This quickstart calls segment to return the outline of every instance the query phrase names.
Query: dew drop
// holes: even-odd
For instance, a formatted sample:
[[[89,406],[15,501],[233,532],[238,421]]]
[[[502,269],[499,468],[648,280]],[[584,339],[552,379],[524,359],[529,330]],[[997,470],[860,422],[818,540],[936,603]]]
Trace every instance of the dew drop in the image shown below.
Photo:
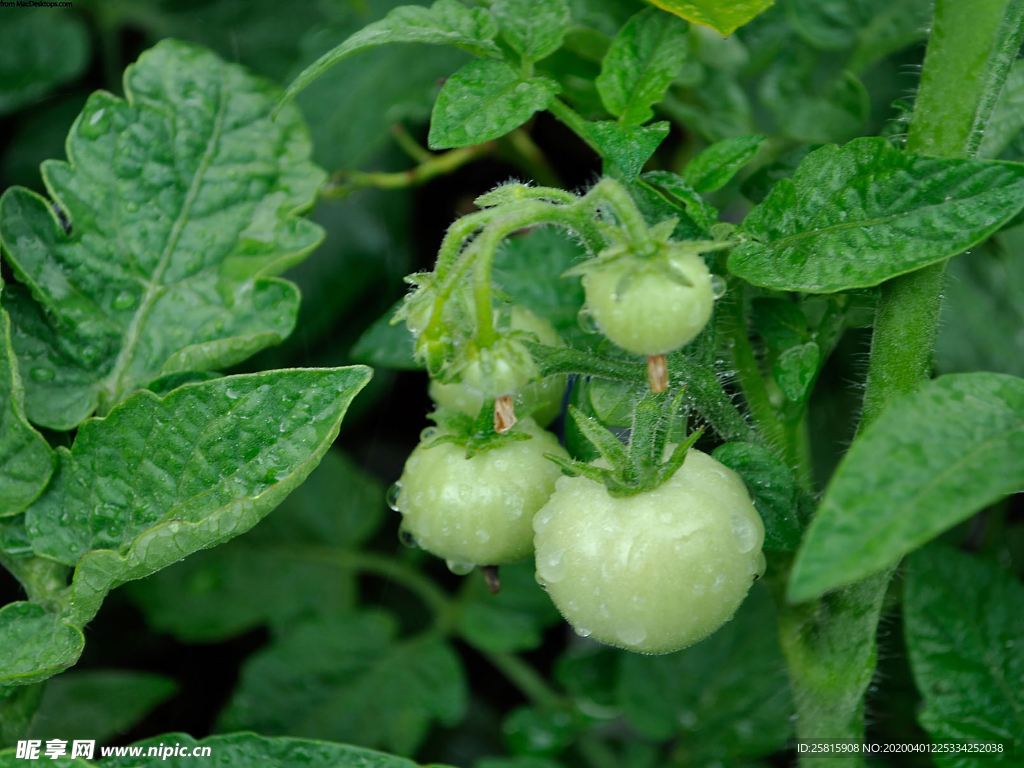
[[[646,631],[641,624],[631,622],[616,630],[616,636],[624,645],[632,647],[637,646],[645,640],[647,636]]]
[[[405,546],[412,548],[419,548],[419,543],[414,535],[406,527],[401,527],[399,530],[399,541]]]
[[[582,626],[575,626],[574,630],[578,636],[586,638],[592,634],[591,630]]]
[[[761,578],[765,572],[767,565],[765,556],[763,552],[759,552],[758,555],[757,564],[754,576],[755,581]]]
[[[429,441],[435,438],[438,434],[439,430],[435,427],[425,427],[421,432],[419,436],[421,442]]]
[[[55,376],[55,372],[50,368],[39,366],[31,368],[29,375],[32,379],[39,382],[52,380]]]
[[[453,574],[464,576],[472,572],[476,566],[475,564],[471,562],[452,559],[449,559],[445,561],[448,568]]]
[[[123,290],[114,299],[112,303],[115,310],[126,310],[134,306],[136,299],[135,295],[131,291]]]
[[[402,488],[402,484],[399,482],[394,482],[388,489],[386,493],[386,503],[392,511],[399,512],[401,511],[398,504],[399,498]]]
[[[587,334],[598,333],[600,329],[597,322],[588,306],[584,305],[577,313],[577,320],[579,327]]]
[[[559,549],[539,557],[537,563],[537,569],[538,575],[548,583],[556,583],[561,581],[565,575],[565,550]]]
[[[716,301],[725,295],[727,287],[726,281],[720,275],[712,275],[711,280],[711,285],[713,297]]]
[[[730,523],[732,532],[739,552],[743,554],[747,553],[753,550],[757,543],[757,530],[753,522],[744,515],[738,513],[732,515]]]

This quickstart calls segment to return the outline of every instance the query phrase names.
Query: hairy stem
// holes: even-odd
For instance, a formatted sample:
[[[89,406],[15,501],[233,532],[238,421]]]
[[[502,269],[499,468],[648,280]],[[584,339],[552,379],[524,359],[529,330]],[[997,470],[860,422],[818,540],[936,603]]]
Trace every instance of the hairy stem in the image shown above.
[[[957,0],[935,0],[935,14],[919,92],[908,138],[908,150],[941,157],[963,157],[973,154],[1024,32],[1024,0],[980,0],[968,4]],[[788,664],[798,712],[797,735],[801,738],[864,738],[864,695],[874,673],[877,651],[876,638],[878,618],[892,568],[805,605],[787,606],[780,595],[781,642]],[[864,429],[898,396],[912,392],[929,377],[945,270],[944,263],[893,279],[883,286],[876,315],[860,431]],[[821,765],[836,768],[863,765],[863,757],[821,759]],[[804,766],[818,765],[819,759],[802,759]]]

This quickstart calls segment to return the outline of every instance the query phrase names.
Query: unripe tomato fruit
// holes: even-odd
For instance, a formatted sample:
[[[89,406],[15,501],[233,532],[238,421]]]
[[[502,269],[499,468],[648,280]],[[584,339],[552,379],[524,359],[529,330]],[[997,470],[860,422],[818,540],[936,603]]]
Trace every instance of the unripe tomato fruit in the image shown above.
[[[739,475],[704,453],[691,448],[681,468],[660,487],[631,497],[613,498],[600,483],[581,477],[560,477],[553,495],[534,520],[537,576],[565,618],[578,633],[621,648],[651,654],[674,652],[705,638],[730,619],[763,569],[764,526]]]
[[[478,413],[486,397],[517,393],[516,410],[532,408],[530,414],[539,425],[545,426],[555,419],[561,410],[567,379],[563,376],[554,376],[530,382],[506,360],[499,359],[492,374],[494,394],[485,395],[486,384],[480,361],[471,362],[461,373],[462,381],[447,384],[432,380],[429,386],[429,395],[439,406],[458,410],[474,416]],[[536,315],[524,307],[516,305],[512,310],[509,329],[516,331],[527,331],[536,335],[540,343],[553,346],[562,344],[557,333],[549,321]]]
[[[712,313],[714,298],[711,276],[702,258],[692,252],[668,256],[675,267],[692,285],[682,285],[658,270],[646,268],[632,260],[624,260],[585,274],[582,281],[590,314],[602,332],[613,342],[629,352],[650,356],[665,354],[681,347],[696,337],[707,323]],[[625,285],[621,283],[629,270],[640,270]]]
[[[422,442],[410,453],[399,481],[400,487],[395,505],[403,515],[402,532],[413,536],[419,546],[459,566],[492,565],[514,562],[529,557],[533,547],[532,519],[553,491],[561,470],[544,457],[544,453],[567,454],[552,434],[542,429],[530,418],[523,418],[514,429],[530,434],[531,439],[514,442],[479,453],[467,459],[463,446],[445,442],[427,449]]]

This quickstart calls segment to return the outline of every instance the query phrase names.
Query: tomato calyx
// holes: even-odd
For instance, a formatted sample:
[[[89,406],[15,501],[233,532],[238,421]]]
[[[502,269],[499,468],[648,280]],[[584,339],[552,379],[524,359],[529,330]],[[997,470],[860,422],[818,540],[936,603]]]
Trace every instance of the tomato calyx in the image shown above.
[[[530,435],[525,432],[509,428],[503,432],[497,429],[493,415],[495,410],[495,399],[491,398],[485,401],[476,418],[455,409],[439,408],[427,416],[441,431],[441,435],[434,437],[430,427],[424,433],[424,448],[428,449],[444,443],[452,443],[464,447],[467,460],[475,455],[515,442],[532,439]],[[529,415],[524,411],[519,417]]]
[[[597,420],[570,405],[569,411],[580,431],[601,455],[603,466],[552,455],[546,456],[560,466],[565,474],[572,476],[582,476],[604,485],[612,497],[626,497],[652,490],[669,480],[682,465],[689,450],[703,434],[703,429],[696,430],[675,445],[666,457],[670,438],[685,428],[685,422],[681,423],[680,415],[686,388],[680,387],[677,392],[647,393],[636,406],[628,446]]]

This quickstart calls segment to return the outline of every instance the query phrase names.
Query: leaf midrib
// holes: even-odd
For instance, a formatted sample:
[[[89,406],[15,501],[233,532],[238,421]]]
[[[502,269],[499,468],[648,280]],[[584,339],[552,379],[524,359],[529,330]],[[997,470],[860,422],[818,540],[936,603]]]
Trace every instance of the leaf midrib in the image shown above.
[[[226,106],[226,97],[222,84],[218,88],[218,107],[212,131],[202,158],[195,172],[188,192],[172,228],[170,236],[150,279],[146,284],[146,291],[126,335],[113,370],[106,378],[97,411],[100,416],[104,415],[122,399],[123,379],[132,361],[150,312],[164,291],[163,279],[201,187],[203,178],[211,163],[222,133],[223,118]]]

